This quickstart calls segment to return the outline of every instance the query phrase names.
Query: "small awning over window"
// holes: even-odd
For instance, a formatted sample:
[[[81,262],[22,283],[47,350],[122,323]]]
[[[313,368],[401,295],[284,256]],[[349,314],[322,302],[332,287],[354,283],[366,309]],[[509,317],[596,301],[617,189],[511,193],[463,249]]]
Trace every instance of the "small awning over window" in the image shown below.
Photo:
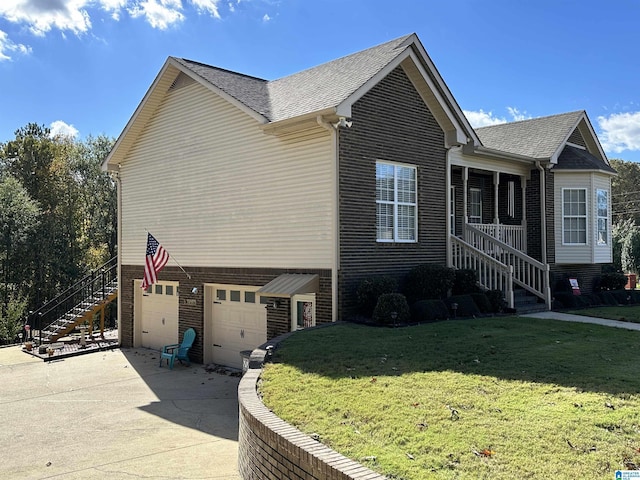
[[[275,297],[290,297],[297,294],[310,293],[317,293],[319,289],[319,276],[316,274],[282,274],[256,291],[260,295]]]

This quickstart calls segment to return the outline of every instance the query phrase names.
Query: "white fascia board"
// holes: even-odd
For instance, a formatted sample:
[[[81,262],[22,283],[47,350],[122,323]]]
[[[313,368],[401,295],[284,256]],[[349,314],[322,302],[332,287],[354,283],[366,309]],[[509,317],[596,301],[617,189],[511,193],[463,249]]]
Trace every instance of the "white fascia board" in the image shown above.
[[[169,60],[173,65],[194,80],[203,86],[222,98],[259,122],[259,123],[264,124],[270,121],[265,117],[238,100],[199,75],[182,65],[170,56]]]
[[[553,173],[557,175],[569,175],[577,173],[593,173],[615,177],[619,175],[616,173],[599,169],[552,169]]]
[[[143,112],[151,117],[151,112],[148,112],[147,104],[153,99],[157,99],[157,97],[165,94],[157,87],[163,83],[167,83],[167,77],[176,66],[170,56],[166,61],[134,112],[116,141],[113,147],[101,165],[102,170],[107,171],[118,171],[119,165],[126,155],[129,149],[130,145],[135,139],[130,138],[132,128],[137,123]],[[170,83],[174,81],[178,73],[176,69],[175,75],[171,75]],[[178,70],[182,70],[179,66]],[[142,121],[147,121],[140,119]]]
[[[452,94],[438,70],[425,49],[419,39],[414,35],[415,38],[413,44],[419,53],[421,58],[425,63],[430,72],[433,74],[441,88],[450,108],[460,120],[465,130],[470,133],[475,145],[482,145],[482,144],[479,138]]]

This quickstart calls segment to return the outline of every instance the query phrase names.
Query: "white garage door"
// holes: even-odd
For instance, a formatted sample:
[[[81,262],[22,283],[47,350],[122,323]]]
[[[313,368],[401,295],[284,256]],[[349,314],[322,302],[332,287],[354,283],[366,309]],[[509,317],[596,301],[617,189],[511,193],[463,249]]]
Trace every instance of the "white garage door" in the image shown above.
[[[143,347],[159,350],[165,345],[179,343],[178,334],[178,282],[160,282],[151,286],[142,296],[141,321],[141,343]]]
[[[242,359],[239,352],[246,350],[252,350],[266,341],[266,310],[265,305],[260,303],[260,296],[254,292],[260,287],[225,285],[207,285],[205,289],[205,300],[208,304],[205,310],[205,362],[218,364],[236,368],[242,368]]]

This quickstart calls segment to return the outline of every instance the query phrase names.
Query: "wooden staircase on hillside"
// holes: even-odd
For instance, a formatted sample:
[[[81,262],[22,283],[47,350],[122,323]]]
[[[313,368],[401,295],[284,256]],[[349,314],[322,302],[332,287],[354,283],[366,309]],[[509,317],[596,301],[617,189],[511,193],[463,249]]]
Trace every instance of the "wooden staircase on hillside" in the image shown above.
[[[40,344],[53,342],[68,334],[84,322],[88,322],[90,330],[92,327],[94,314],[101,313],[101,333],[104,333],[104,323],[105,309],[108,304],[117,298],[118,292],[117,263],[117,257],[114,257],[34,312],[29,315],[25,324],[30,326],[30,332],[38,335]]]

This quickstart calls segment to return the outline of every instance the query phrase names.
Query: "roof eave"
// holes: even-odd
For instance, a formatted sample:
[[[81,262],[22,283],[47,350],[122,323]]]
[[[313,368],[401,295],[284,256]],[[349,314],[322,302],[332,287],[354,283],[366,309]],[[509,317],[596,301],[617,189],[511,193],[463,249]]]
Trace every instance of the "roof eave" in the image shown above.
[[[547,158],[536,158],[523,155],[515,154],[479,145],[480,146],[475,146],[474,151],[475,154],[491,158],[499,158],[517,161],[518,162],[531,164],[537,162],[544,162],[550,160]]]

